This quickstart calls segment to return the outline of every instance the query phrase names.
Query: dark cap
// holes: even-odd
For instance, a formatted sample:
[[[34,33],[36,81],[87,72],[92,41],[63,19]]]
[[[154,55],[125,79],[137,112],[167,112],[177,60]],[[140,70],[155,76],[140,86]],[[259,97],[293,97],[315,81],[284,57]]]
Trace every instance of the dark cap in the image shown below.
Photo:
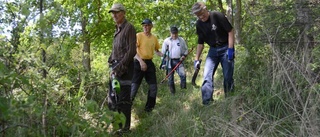
[[[108,12],[109,13],[114,11],[118,12],[119,11],[125,11],[125,7],[121,4],[120,3],[117,3],[113,4],[111,8]]]
[[[171,33],[177,33],[178,32],[178,28],[176,27],[171,27],[170,30]]]
[[[142,23],[141,22],[142,26],[144,24],[152,24],[152,21],[149,19],[144,19]]]

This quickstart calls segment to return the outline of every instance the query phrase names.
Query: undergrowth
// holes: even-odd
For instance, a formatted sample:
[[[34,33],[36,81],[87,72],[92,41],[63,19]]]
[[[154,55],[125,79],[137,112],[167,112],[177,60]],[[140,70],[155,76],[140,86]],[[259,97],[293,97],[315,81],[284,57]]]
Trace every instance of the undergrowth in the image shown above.
[[[220,66],[215,76],[215,101],[206,107],[201,104],[201,94],[200,87],[202,79],[202,72],[200,72],[197,81],[198,87],[192,86],[190,79],[193,72],[191,59],[186,61],[187,75],[187,89],[180,89],[178,76],[176,74],[176,84],[177,94],[172,96],[166,83],[159,83],[165,76],[163,71],[157,69],[158,83],[158,92],[156,108],[149,114],[143,111],[146,101],[148,86],[146,82],[142,83],[132,108],[131,132],[123,135],[130,137],[168,137],[181,136],[185,137],[240,136],[320,136],[319,129],[320,124],[319,97],[319,82],[311,77],[318,74],[308,75],[303,70],[303,65],[296,65],[300,61],[285,55],[279,54],[274,47],[264,47],[248,49],[238,46],[234,77],[235,81],[235,95],[225,98],[223,94],[221,68]],[[39,75],[34,75],[34,72],[25,72],[24,76],[20,73],[7,71],[3,63],[1,77],[0,119],[1,125],[0,132],[2,136],[43,136],[44,132],[49,136],[114,136],[113,131],[118,130],[117,124],[124,122],[123,115],[108,110],[106,106],[107,85],[108,79],[107,73],[93,70],[92,74],[81,73],[75,69],[64,73],[68,75],[50,75],[44,82]],[[100,70],[108,70],[102,68],[104,63],[96,64]],[[47,101],[47,107],[44,107],[44,97]],[[42,121],[46,122],[45,128]]]

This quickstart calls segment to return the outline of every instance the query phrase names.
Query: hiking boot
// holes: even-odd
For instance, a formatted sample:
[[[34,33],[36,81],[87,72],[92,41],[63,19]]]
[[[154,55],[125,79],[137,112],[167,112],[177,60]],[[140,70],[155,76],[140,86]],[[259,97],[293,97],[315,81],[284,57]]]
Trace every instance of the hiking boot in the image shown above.
[[[175,85],[174,84],[170,84],[169,87],[170,91],[174,96],[175,92]]]

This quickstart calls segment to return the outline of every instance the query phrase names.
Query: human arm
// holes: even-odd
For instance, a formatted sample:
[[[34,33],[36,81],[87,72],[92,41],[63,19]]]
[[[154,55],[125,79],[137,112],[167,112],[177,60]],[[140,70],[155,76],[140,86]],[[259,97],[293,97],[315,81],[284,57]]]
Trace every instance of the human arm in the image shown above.
[[[199,60],[200,57],[204,48],[204,45],[202,44],[198,44],[197,47],[196,53],[195,60]]]
[[[218,16],[217,17],[219,18],[220,24],[224,24],[222,26],[224,30],[224,31],[228,32],[228,44],[227,55],[228,55],[227,57],[229,61],[233,60],[234,58],[234,54],[235,50],[234,45],[234,30],[231,24],[225,15],[220,12],[217,12]]]
[[[156,44],[155,48],[155,52],[158,56],[162,57],[163,55],[163,53],[159,51],[160,47],[160,45],[157,38],[155,38],[155,42]]]
[[[170,42],[168,38],[166,39],[165,39],[162,45],[162,47],[161,51],[163,55],[162,58],[163,60],[163,57],[167,57],[168,55]]]
[[[182,44],[181,47],[181,56],[180,60],[184,60],[189,53],[187,52],[189,52],[188,49],[186,41],[182,38],[180,36],[180,40]]]
[[[146,64],[137,53],[134,58],[139,61],[140,65],[142,71],[146,71],[147,69],[147,65]]]
[[[161,56],[161,60],[162,60],[160,65],[160,69],[164,69],[166,66],[168,61],[168,57],[169,55],[168,54],[169,50],[168,52],[169,48],[169,43],[170,45],[169,40],[168,38],[166,39],[165,39],[162,45],[162,50],[161,50],[163,54],[162,58]]]
[[[199,59],[204,48],[204,45],[202,44],[198,44],[197,48],[196,55],[194,63],[194,68],[196,69],[200,69],[200,65],[201,61],[200,63]]]
[[[167,49],[169,45],[167,43],[167,39],[165,39],[162,45],[162,47],[161,51],[164,55],[166,51],[166,49]]]
[[[122,33],[122,37],[117,37],[116,42],[118,46],[114,47],[113,51],[118,51],[113,53],[116,57],[115,58],[117,62],[115,66],[112,69],[112,73],[119,77],[120,77],[130,69],[129,67],[128,69],[129,64],[132,62],[134,57],[136,53],[136,32],[134,26],[130,24],[123,24],[125,25],[129,25],[122,31],[126,31],[124,32],[120,32]]]
[[[163,57],[163,53],[161,52],[157,49],[156,51],[155,49],[155,52],[158,56]]]
[[[234,48],[234,30],[233,29],[229,32],[228,33],[228,48]]]
[[[138,61],[140,65],[141,70],[144,71],[147,69],[147,65],[146,64],[139,55],[139,53],[137,52],[137,53],[134,58],[137,60],[138,60]],[[136,45],[137,51],[138,51],[139,47],[140,49],[141,36],[139,32],[137,35],[137,41]]]
[[[203,29],[201,29],[199,25],[200,21],[197,21],[196,26],[196,31],[198,38],[198,43],[196,51],[195,61],[199,61],[199,59],[201,55],[204,48],[205,36],[205,31],[204,33]]]
[[[234,42],[234,31],[232,28],[232,30],[228,32],[228,60],[233,60],[235,56],[234,51],[235,53]]]

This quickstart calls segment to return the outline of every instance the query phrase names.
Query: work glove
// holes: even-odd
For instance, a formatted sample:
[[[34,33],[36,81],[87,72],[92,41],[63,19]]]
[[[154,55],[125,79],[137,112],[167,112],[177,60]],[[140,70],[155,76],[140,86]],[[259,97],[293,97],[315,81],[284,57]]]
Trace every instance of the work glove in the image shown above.
[[[234,53],[235,49],[233,48],[228,48],[227,53],[229,62],[230,60],[231,62],[234,58]]]
[[[161,65],[160,63],[160,69],[165,69],[166,67],[166,61],[163,61]]]
[[[196,69],[200,69],[200,63],[202,63],[198,60],[195,60],[194,63],[194,68]]]
[[[163,65],[162,64],[161,69],[165,69],[166,67],[166,65]]]

